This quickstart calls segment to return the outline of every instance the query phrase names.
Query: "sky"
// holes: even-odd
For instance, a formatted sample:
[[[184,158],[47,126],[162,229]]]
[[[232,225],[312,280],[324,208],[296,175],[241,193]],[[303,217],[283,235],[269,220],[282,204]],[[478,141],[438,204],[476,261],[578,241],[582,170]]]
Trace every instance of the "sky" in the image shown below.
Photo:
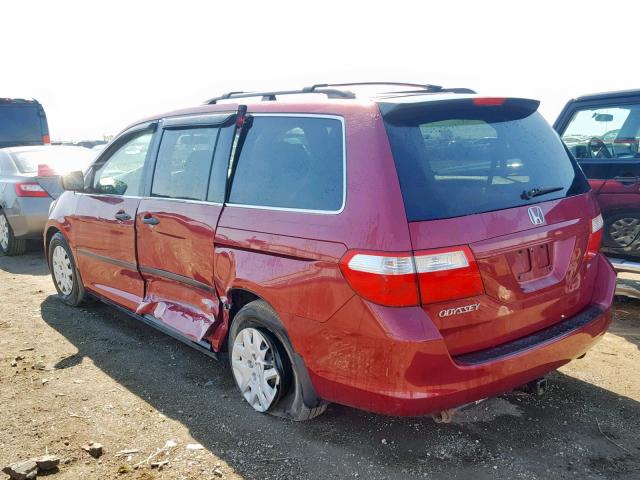
[[[0,7],[0,97],[36,98],[46,108],[52,140],[84,140],[115,134],[132,121],[157,113],[198,104],[225,91],[292,88],[321,83],[385,80],[468,87],[487,95],[531,97],[541,100],[540,112],[552,123],[568,99],[587,93],[640,87],[637,32],[629,19],[640,19],[640,2],[615,0],[515,1],[339,1],[169,1],[40,1],[4,1]]]

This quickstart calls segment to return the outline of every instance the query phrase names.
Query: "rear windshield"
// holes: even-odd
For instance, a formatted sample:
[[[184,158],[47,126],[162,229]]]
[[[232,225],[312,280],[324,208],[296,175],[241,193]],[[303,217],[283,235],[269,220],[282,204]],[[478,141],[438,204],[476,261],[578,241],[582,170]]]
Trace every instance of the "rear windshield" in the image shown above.
[[[503,209],[561,198],[586,192],[590,188],[581,171],[567,153],[561,141],[540,114],[535,111],[537,103],[527,106],[510,107],[508,102],[501,106],[475,106],[468,100],[451,102],[451,107],[443,108],[441,102],[437,108],[418,104],[385,114],[385,122],[402,190],[408,221],[417,221],[447,218]],[[527,199],[534,189],[556,190]]]
[[[46,165],[60,174],[64,174],[73,171],[81,170],[84,171],[95,157],[97,154],[89,149],[78,147],[53,147],[46,147],[36,150],[21,151],[12,153],[16,166],[20,172],[25,174],[36,173],[39,165]]]

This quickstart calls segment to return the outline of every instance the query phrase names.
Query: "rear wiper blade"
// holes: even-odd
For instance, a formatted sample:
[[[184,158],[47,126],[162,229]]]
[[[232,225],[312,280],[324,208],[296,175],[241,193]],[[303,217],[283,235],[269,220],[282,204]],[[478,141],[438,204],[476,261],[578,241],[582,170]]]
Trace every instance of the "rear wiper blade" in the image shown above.
[[[521,199],[528,200],[535,197],[559,191],[564,189],[564,187],[559,186],[557,187],[545,187],[533,188],[529,190],[524,190],[521,194]]]

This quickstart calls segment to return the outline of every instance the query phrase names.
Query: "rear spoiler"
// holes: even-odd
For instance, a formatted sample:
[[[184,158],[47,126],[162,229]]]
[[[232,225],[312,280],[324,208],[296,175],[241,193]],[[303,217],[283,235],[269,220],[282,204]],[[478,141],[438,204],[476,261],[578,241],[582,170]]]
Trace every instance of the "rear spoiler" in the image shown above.
[[[537,111],[540,104],[538,100],[519,98],[485,97],[474,96],[456,96],[450,98],[417,102],[378,102],[380,110],[385,121],[392,124],[405,125],[435,121],[440,117],[453,118],[457,117],[462,118],[469,117],[469,113],[473,111],[474,116],[490,116],[492,121],[504,121],[524,118]]]

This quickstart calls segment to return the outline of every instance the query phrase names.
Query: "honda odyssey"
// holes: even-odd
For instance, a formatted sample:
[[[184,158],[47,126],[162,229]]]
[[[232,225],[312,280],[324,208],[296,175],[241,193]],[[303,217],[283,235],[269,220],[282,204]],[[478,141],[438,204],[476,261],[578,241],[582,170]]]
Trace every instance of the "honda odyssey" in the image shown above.
[[[109,144],[84,176],[78,171],[63,178],[65,193],[53,204],[45,232],[45,245],[53,280],[61,300],[75,306],[91,295],[213,356],[227,357],[240,394],[253,409],[301,421],[322,413],[330,401],[388,415],[414,416],[444,411],[530,383],[585,353],[605,332],[610,323],[615,274],[599,250],[603,220],[585,177],[557,135],[537,111],[535,99],[482,97],[467,89],[407,84],[384,84],[368,97],[357,94],[361,84],[324,85],[292,91],[233,93],[209,100],[205,105],[150,117],[128,127]]]

